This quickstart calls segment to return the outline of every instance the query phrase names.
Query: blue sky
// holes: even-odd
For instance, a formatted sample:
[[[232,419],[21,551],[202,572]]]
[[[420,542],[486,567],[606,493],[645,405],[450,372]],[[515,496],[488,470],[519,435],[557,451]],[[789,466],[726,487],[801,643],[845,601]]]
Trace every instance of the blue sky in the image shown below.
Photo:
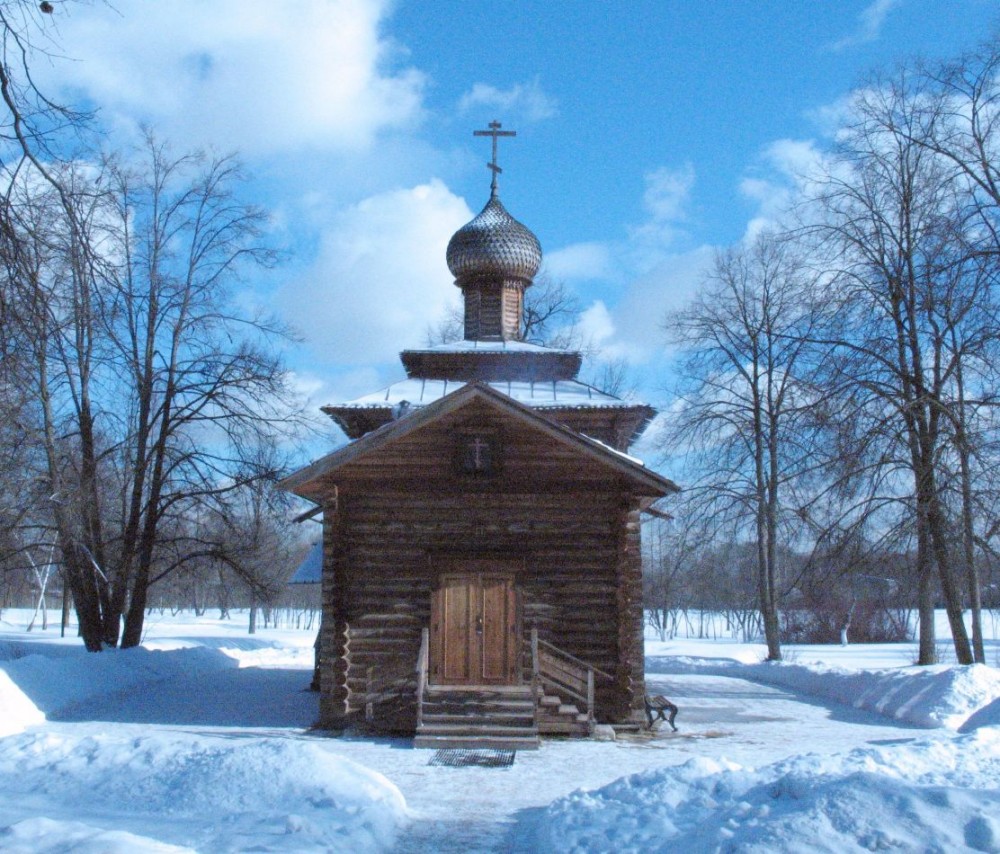
[[[913,56],[952,57],[994,32],[1000,22],[1000,0],[817,0],[577,2],[437,0],[171,0],[115,0],[115,4],[59,4],[48,25],[64,56],[38,69],[43,84],[64,97],[97,104],[110,144],[127,145],[145,121],[179,151],[198,146],[240,152],[254,178],[246,194],[273,212],[273,241],[289,251],[289,263],[246,286],[245,299],[271,308],[299,327],[305,342],[287,353],[301,388],[316,405],[359,396],[402,376],[396,351],[423,344],[426,330],[458,298],[443,257],[447,239],[487,201],[489,144],[471,133],[496,118],[519,135],[501,142],[501,196],[510,211],[540,236],[549,274],[566,282],[583,304],[585,333],[612,355],[630,358],[644,398],[663,406],[669,371],[660,329],[665,312],[693,293],[714,249],[734,242],[774,213],[787,175],[827,141],[839,106],[869,70]]]

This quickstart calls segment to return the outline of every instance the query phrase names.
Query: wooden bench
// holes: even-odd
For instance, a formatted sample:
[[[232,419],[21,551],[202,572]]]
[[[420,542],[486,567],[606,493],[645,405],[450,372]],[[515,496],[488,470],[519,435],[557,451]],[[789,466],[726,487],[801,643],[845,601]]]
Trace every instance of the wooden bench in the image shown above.
[[[655,695],[657,696],[645,695],[645,709],[649,727],[651,730],[656,720],[662,720],[669,724],[674,732],[678,731],[674,721],[679,711],[678,707],[663,695]]]

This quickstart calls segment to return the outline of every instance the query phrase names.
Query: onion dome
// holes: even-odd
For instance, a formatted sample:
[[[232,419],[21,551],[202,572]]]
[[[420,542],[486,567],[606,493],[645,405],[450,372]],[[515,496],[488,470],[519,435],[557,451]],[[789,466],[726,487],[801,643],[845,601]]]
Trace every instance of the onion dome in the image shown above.
[[[533,233],[509,214],[496,195],[491,195],[490,200],[478,215],[454,234],[449,242],[446,255],[448,267],[458,283],[481,278],[515,279],[530,283],[540,267],[542,256],[541,244]]]

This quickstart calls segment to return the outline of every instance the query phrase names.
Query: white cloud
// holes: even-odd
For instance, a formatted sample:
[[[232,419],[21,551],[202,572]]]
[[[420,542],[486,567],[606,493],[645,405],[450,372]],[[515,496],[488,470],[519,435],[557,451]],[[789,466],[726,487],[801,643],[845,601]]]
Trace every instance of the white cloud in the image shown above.
[[[822,155],[812,140],[796,140],[787,138],[776,140],[768,145],[764,150],[763,154],[766,161],[781,174],[790,178],[807,176],[813,173],[821,161]]]
[[[611,248],[606,244],[598,242],[577,243],[545,254],[545,271],[556,280],[571,279],[582,281],[607,277],[612,271]]]
[[[326,402],[318,398],[324,387],[324,380],[314,375],[297,371],[290,371],[287,378],[289,385],[296,397],[313,404]]]
[[[688,163],[679,168],[661,167],[645,175],[646,186],[643,197],[643,204],[647,217],[642,223],[629,229],[628,242],[621,260],[631,271],[641,273],[659,264],[664,258],[677,250],[677,245],[687,236],[683,226],[688,218],[687,210],[695,180],[695,171],[692,164]]]
[[[401,377],[402,367],[398,368],[391,374],[386,371],[384,367],[360,366],[341,369],[332,366],[324,371],[318,387],[312,391],[308,399],[311,407],[317,411],[319,406],[347,401],[372,393]],[[324,414],[322,418],[329,418]]]
[[[891,10],[900,4],[902,0],[874,0],[859,13],[857,27],[855,31],[831,44],[830,49],[834,51],[840,51],[850,47],[873,42],[879,38],[883,26]]]
[[[693,294],[712,255],[710,246],[689,250],[680,248],[687,236],[682,226],[688,220],[688,208],[696,177],[692,164],[686,164],[679,168],[660,167],[648,173],[642,201],[646,219],[628,229],[626,239],[614,242],[575,244],[546,255],[546,269],[550,274],[571,282],[602,278],[617,283],[617,288],[607,301],[597,300],[581,315],[579,330],[587,343],[599,346],[606,358],[624,357],[634,364],[654,362],[664,350],[666,337],[662,328],[662,320],[669,309],[679,307]]]
[[[831,102],[812,109],[806,110],[804,114],[818,129],[819,133],[825,137],[835,138],[852,119],[855,97],[855,93],[851,92],[840,97]]]
[[[63,65],[40,71],[53,77],[47,84],[61,85],[100,104],[104,123],[130,127],[140,120],[154,125],[164,136],[191,145],[208,143],[225,150],[238,148],[248,155],[324,147],[346,150],[364,149],[382,129],[409,126],[420,120],[425,77],[413,68],[395,68],[396,47],[380,35],[380,24],[389,4],[383,0],[193,0],[150,3],[143,0],[118,0],[113,4],[76,4],[60,21],[60,40],[75,62],[69,74],[54,78]]]
[[[617,341],[632,362],[644,362],[663,354],[666,348],[666,333],[663,325],[668,312],[683,307],[697,291],[714,257],[714,247],[700,246],[688,251],[665,254],[659,262],[636,276],[613,311],[615,327],[628,331]]]
[[[678,169],[671,169],[667,167],[661,167],[646,175],[646,188],[643,199],[644,205],[653,220],[657,222],[674,222],[686,219],[686,208],[695,179],[695,172],[692,164],[688,163]]]
[[[378,194],[337,212],[323,234],[316,259],[308,273],[287,286],[279,296],[283,313],[303,332],[311,349],[322,359],[356,365],[392,362],[401,346],[421,346],[426,328],[441,317],[458,294],[445,262],[446,245],[452,234],[473,215],[463,200],[450,192],[439,180],[427,184]]]
[[[603,301],[597,300],[582,312],[577,327],[582,339],[592,346],[601,347],[609,343],[615,334],[616,330],[613,318]]]
[[[812,140],[779,139],[766,146],[760,156],[760,174],[744,177],[738,186],[742,195],[757,204],[757,212],[748,222],[743,237],[744,241],[752,240],[762,231],[778,227],[787,214],[793,199],[801,196],[802,190],[811,184],[823,167],[823,154]]]
[[[490,108],[506,115],[515,114],[528,121],[537,121],[552,117],[557,111],[557,102],[542,90],[539,81],[536,79],[528,83],[516,84],[505,90],[483,83],[475,83],[470,91],[464,94],[460,100],[458,107],[460,111],[465,112],[481,108]]]

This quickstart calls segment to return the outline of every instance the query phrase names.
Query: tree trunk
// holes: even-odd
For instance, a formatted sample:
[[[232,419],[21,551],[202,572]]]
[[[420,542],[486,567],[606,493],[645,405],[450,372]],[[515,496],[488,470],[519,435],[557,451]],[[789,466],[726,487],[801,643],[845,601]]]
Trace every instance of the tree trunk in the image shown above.
[[[960,358],[956,368],[957,404],[955,442],[959,455],[962,504],[962,554],[971,615],[973,656],[976,663],[986,663],[981,612],[981,587],[975,560],[974,528],[973,519],[973,491],[970,459],[971,455],[966,429],[966,421],[964,380]]]
[[[768,374],[768,392],[767,397],[768,429],[767,454],[768,462],[765,516],[767,542],[766,561],[768,580],[768,590],[770,595],[768,613],[764,615],[765,623],[765,635],[768,647],[768,660],[777,661],[782,659],[780,644],[780,624],[778,586],[778,494],[779,484],[778,447],[778,429],[776,407],[773,397],[771,384],[773,379],[770,369]],[[770,367],[771,357],[770,352],[768,358]]]
[[[72,542],[66,543],[60,535],[60,543],[65,575],[68,580],[77,617],[80,634],[88,651],[99,652],[104,648],[101,612],[98,586],[94,578],[95,570],[88,555],[83,552],[82,548]]]
[[[61,609],[61,622],[60,637],[64,638],[69,621],[70,607],[70,594],[69,585],[67,581],[65,571],[62,572],[63,578],[62,600]]]
[[[932,665],[937,662],[936,643],[933,571],[925,520],[918,511],[917,518],[917,565],[918,587],[918,634],[919,638],[918,665]]]
[[[950,564],[950,557],[946,539],[945,522],[936,496],[931,499],[928,517],[929,530],[940,582],[958,663],[963,664],[973,664],[974,660],[967,630],[964,623],[964,617],[960,594],[954,580]]]
[[[852,621],[853,614],[856,604],[856,600],[852,594],[851,603],[840,629],[840,640],[841,646],[849,646],[849,631]]]
[[[781,656],[778,617],[776,605],[774,569],[772,559],[774,552],[772,525],[769,515],[770,508],[765,479],[765,457],[761,402],[756,386],[753,390],[754,398],[754,451],[755,457],[756,503],[757,564],[758,596],[765,639],[768,651],[767,661],[781,661]]]
[[[145,614],[148,598],[149,572],[148,566],[140,566],[136,572],[132,587],[128,610],[125,617],[125,622],[121,644],[122,648],[132,648],[141,644]]]

